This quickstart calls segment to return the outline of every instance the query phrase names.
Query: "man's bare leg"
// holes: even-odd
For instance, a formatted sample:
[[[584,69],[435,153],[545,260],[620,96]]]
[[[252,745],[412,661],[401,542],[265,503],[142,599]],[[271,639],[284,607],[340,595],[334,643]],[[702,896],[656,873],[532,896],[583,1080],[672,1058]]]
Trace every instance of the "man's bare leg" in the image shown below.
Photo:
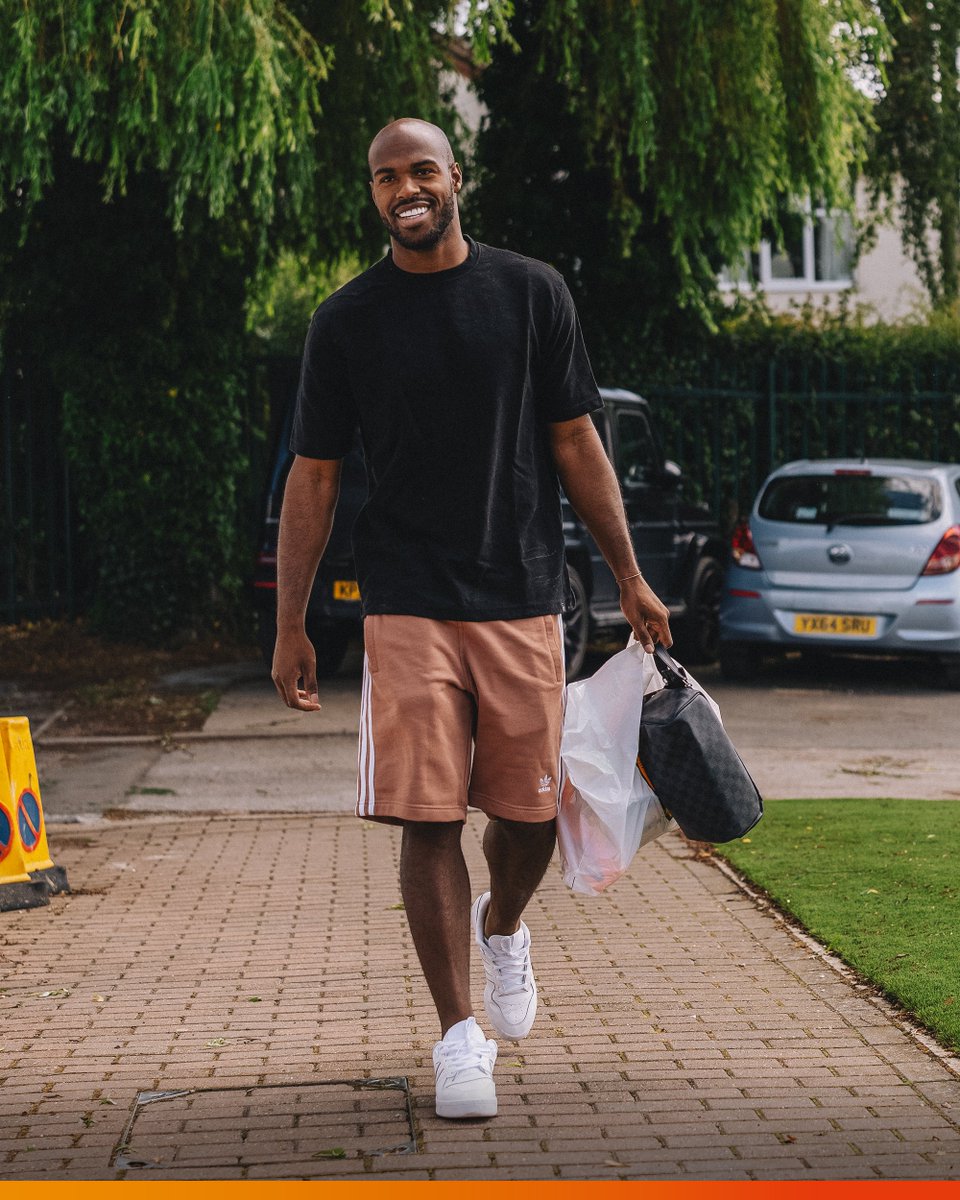
[[[555,841],[555,821],[531,823],[494,819],[488,821],[483,840],[483,847],[490,871],[491,897],[486,913],[484,937],[493,934],[510,935],[518,931],[521,915],[542,879],[551,859]]]
[[[408,921],[424,975],[438,1012],[442,1035],[452,1026],[474,1014],[470,999],[470,882],[461,847],[462,823],[404,822],[400,869],[400,886]]]

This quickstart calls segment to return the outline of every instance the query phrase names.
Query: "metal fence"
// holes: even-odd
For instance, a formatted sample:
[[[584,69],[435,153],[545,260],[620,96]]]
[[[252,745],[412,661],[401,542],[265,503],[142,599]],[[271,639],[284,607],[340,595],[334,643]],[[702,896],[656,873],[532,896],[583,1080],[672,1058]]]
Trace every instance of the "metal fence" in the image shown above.
[[[644,393],[653,403],[666,454],[684,468],[687,495],[708,504],[723,524],[731,522],[734,514],[748,510],[762,481],[772,469],[794,459],[837,457],[894,458],[960,462],[960,392],[925,388],[855,390],[818,388],[771,366],[763,388],[695,387],[649,387]]]
[[[78,507],[62,438],[62,399],[42,382],[41,373],[8,366],[0,372],[0,623],[47,617],[73,617],[88,610],[96,582],[97,567]],[[251,385],[243,414],[241,452],[249,466],[237,495],[237,520],[242,539],[250,546],[251,565],[261,518],[268,459],[281,412],[296,381],[297,364],[281,360],[257,363],[251,373]]]
[[[72,496],[68,465],[62,452],[59,399],[45,389],[33,386],[33,380],[22,369],[7,367],[0,375],[0,618],[10,622],[25,617],[74,614],[82,604],[86,586],[85,556]]]
[[[915,376],[884,386],[882,381],[853,380],[870,386],[848,387],[842,371],[794,369],[771,363],[763,376],[724,386],[721,368],[711,372],[710,384],[692,387],[638,386],[653,404],[665,451],[684,469],[687,496],[707,503],[724,526],[748,508],[763,478],[774,467],[794,458],[861,455],[960,461],[960,393]],[[10,367],[0,375],[0,619],[5,622],[82,613],[90,601],[96,571],[78,515],[62,444],[59,398]],[[276,426],[296,380],[296,364],[280,358],[259,365],[246,416],[245,447],[251,465],[236,516],[253,552],[261,519],[263,488]]]

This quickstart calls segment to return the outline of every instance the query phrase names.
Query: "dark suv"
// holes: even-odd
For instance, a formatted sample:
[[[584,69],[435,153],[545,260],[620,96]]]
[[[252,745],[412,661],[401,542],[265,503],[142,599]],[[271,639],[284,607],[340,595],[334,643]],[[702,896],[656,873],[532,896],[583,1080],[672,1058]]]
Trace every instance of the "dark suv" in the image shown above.
[[[682,473],[675,463],[665,460],[652,425],[649,404],[635,393],[618,389],[601,389],[605,407],[592,416],[618,477],[640,568],[660,598],[669,606],[679,655],[690,663],[714,660],[718,652],[722,546],[719,530],[705,507],[686,503],[681,494]],[[359,440],[344,462],[340,495],[332,534],[316,577],[307,610],[307,632],[317,651],[318,673],[329,676],[339,668],[352,636],[360,632],[360,604],[350,544],[352,525],[366,494],[365,470]],[[565,500],[563,514],[568,567],[574,604],[564,618],[568,678],[575,678],[581,670],[591,641],[604,631],[624,631],[618,587],[594,540]],[[275,638],[276,556],[278,522],[284,483],[293,456],[287,449],[292,412],[284,423],[268,486],[263,539],[255,565],[254,590],[261,646],[266,661],[271,661]]]

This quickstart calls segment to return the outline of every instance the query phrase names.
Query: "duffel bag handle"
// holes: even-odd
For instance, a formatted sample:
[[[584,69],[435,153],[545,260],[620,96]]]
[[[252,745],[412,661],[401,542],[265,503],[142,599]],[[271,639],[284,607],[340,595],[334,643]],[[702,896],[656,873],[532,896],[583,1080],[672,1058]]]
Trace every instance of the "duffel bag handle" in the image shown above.
[[[692,687],[685,668],[674,659],[659,642],[654,649],[654,658],[658,669],[664,681],[665,687],[671,688]]]

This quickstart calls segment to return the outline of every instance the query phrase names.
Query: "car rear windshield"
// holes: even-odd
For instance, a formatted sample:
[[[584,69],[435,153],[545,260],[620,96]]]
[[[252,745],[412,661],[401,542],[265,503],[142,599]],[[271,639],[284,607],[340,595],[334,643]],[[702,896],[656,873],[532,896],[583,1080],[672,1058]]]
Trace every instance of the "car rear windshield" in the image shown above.
[[[760,502],[759,515],[767,520],[806,524],[848,524],[869,525],[920,524],[936,520],[941,514],[940,488],[935,480],[916,476],[871,473],[867,474],[841,474],[829,473],[779,477],[770,482]]]

